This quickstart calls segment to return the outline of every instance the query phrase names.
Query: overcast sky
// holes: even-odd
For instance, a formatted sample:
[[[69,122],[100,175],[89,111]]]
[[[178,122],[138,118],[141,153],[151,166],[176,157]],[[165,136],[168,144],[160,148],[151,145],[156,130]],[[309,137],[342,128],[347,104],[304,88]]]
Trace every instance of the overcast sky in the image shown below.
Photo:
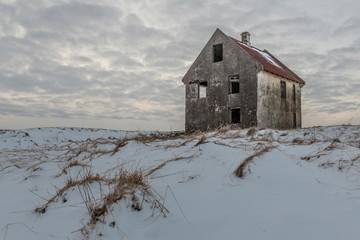
[[[303,126],[351,123],[360,125],[360,0],[190,0],[0,0],[0,128],[16,129],[21,128],[59,126],[90,127],[133,130],[184,130],[184,88],[181,79],[213,33],[218,28],[232,37],[240,38],[240,32],[250,31],[252,45],[270,51],[308,83],[302,88]]]

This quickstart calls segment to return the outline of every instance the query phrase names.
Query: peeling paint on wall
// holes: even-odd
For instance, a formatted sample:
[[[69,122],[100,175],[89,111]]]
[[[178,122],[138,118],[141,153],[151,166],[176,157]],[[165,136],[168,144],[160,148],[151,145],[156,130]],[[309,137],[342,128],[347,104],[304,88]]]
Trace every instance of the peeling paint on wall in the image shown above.
[[[258,104],[257,119],[259,127],[273,128],[282,129],[297,128],[301,127],[301,91],[299,83],[294,82],[270,73],[264,71],[258,72],[258,89],[257,93],[258,97]],[[281,98],[281,81],[286,82],[286,98]],[[295,102],[293,99],[293,86],[295,86]],[[294,126],[294,112],[296,115],[296,126]]]

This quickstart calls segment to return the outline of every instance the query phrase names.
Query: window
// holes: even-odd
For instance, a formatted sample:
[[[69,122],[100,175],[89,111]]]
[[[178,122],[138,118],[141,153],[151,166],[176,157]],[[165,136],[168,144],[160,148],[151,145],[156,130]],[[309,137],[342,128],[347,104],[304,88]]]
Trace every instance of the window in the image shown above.
[[[230,109],[230,122],[233,123],[240,123],[240,108],[233,108],[235,109]]]
[[[206,98],[207,96],[207,81],[201,81],[203,82],[199,82],[199,98]]]
[[[293,85],[293,100],[295,103],[296,99],[296,89],[294,83]]]
[[[217,45],[213,45],[213,62],[218,62],[223,60],[223,45],[221,44],[215,44]]]
[[[296,113],[293,113],[293,128],[296,128],[297,126],[296,121],[297,123],[296,118]]]
[[[233,76],[229,77],[230,86],[229,93],[232,94],[239,93],[240,91],[239,76],[237,75],[235,76]]]
[[[284,81],[279,82],[281,83],[281,98],[286,98],[286,82]]]

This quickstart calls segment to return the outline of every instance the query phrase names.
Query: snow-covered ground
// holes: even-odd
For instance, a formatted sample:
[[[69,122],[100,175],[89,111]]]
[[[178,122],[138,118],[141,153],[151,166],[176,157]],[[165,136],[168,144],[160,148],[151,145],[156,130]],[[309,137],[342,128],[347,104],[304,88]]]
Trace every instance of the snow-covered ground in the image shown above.
[[[358,239],[360,235],[360,126],[334,126],[285,131],[263,129],[249,135],[247,130],[231,130],[185,135],[176,133],[132,132],[92,129],[64,128],[46,128],[11,131],[0,129],[0,239],[154,239],[158,240],[181,239],[308,239]],[[244,161],[242,179],[233,173]]]

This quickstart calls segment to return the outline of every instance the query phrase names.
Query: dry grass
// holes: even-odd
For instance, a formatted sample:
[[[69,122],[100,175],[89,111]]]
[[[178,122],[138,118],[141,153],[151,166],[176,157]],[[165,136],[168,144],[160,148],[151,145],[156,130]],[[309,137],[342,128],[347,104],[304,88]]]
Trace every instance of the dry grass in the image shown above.
[[[158,198],[152,191],[146,177],[141,169],[129,170],[119,167],[118,172],[112,177],[104,177],[97,173],[95,174],[88,169],[84,170],[83,174],[79,176],[79,179],[74,180],[73,178],[69,177],[62,188],[57,189],[55,194],[49,199],[44,199],[46,203],[34,209],[34,212],[38,214],[45,214],[50,204],[55,202],[62,197],[64,203],[66,202],[65,195],[74,189],[78,189],[88,212],[89,218],[88,222],[80,231],[84,234],[88,233],[87,227],[95,224],[99,221],[104,222],[107,215],[111,210],[112,205],[121,200],[123,200],[130,203],[131,209],[135,211],[141,211],[144,203],[150,204],[153,210],[153,214],[164,215],[169,212]],[[97,183],[100,188],[100,194],[96,195],[93,193],[94,183]],[[181,159],[173,159],[173,161]],[[104,189],[107,189],[105,193]]]
[[[298,145],[303,143],[305,141],[303,139],[299,138],[294,138],[292,141],[293,144],[297,144]]]
[[[61,168],[61,172],[56,175],[55,177],[58,177],[62,175],[63,174],[67,174],[68,170],[69,169],[75,167],[79,167],[86,168],[84,167],[89,167],[91,166],[85,163],[83,163],[77,160],[74,160],[70,162],[65,166]]]
[[[159,132],[151,133],[150,135],[146,135],[142,134],[141,133],[136,136],[132,138],[129,138],[126,140],[131,141],[135,141],[140,142],[145,144],[148,143],[156,141],[160,141],[171,140],[179,138],[185,136],[185,133],[182,131],[175,131],[171,132],[167,132],[163,133],[164,132]]]
[[[309,162],[319,158],[322,156],[325,156],[329,154],[328,152],[330,151],[339,149],[341,147],[337,144],[341,142],[340,141],[338,138],[334,138],[334,139],[324,141],[327,142],[331,141],[330,145],[326,147],[321,150],[318,151],[314,154],[301,157],[301,160],[304,160]],[[332,164],[328,164],[324,163],[318,166],[324,167],[327,167]],[[311,141],[310,144],[312,144]]]
[[[252,136],[256,133],[257,129],[254,127],[250,127],[248,130],[246,135],[248,136]]]
[[[123,169],[119,166],[119,173],[114,177],[107,177],[92,173],[89,165],[85,161],[90,162],[97,157],[104,155],[108,155],[112,156],[116,153],[130,141],[136,141],[145,144],[157,141],[162,141],[180,138],[187,136],[182,132],[176,132],[164,133],[158,132],[147,135],[139,134],[133,137],[120,139],[113,138],[103,139],[105,138],[89,139],[82,141],[69,141],[67,145],[59,146],[52,150],[65,152],[58,161],[62,163],[66,163],[56,177],[68,174],[68,170],[74,167],[78,166],[83,168],[84,174],[77,179],[68,176],[63,187],[57,188],[55,193],[48,199],[43,198],[46,202],[33,210],[36,214],[45,214],[49,205],[64,197],[68,191],[77,188],[82,195],[84,202],[87,207],[90,218],[89,224],[93,224],[108,213],[109,206],[126,197],[132,202],[131,206],[132,210],[141,211],[143,202],[140,203],[136,193],[140,191],[143,201],[146,199],[154,205],[163,215],[167,211],[161,202],[156,200],[150,189],[149,185],[146,181],[142,171],[138,170],[131,171]],[[103,193],[100,199],[94,198],[92,191],[93,183],[108,186],[109,192]],[[178,157],[170,160],[149,171],[146,176],[148,176],[171,161],[176,161],[187,158]],[[114,145],[114,148],[107,150],[109,145]],[[185,144],[190,140],[182,142]]]
[[[230,130],[230,126],[228,125],[220,127],[215,130],[216,133],[221,134],[226,132]]]
[[[194,158],[194,154],[193,156],[185,157],[178,157],[171,159],[168,160],[160,164],[156,167],[151,169],[147,172],[145,176],[149,176],[158,170],[162,168],[167,164],[171,162],[182,160],[185,160]]]
[[[128,141],[127,139],[123,139],[119,140],[116,144],[114,149],[111,155],[113,156],[115,153],[119,151],[119,149],[127,145]]]
[[[135,194],[137,190],[141,191],[144,197],[149,197],[153,196],[150,190],[150,186],[145,179],[141,170],[137,170],[130,172],[121,168],[119,172],[115,177],[107,180],[110,191],[106,194],[102,194],[101,199],[97,200],[92,192],[90,183],[83,184],[78,186],[79,191],[87,208],[90,218],[88,224],[92,225],[99,221],[103,221],[103,219],[106,215],[112,205],[124,198],[130,198],[132,203],[130,207],[134,210],[139,211],[142,209],[142,202],[140,205],[138,197]]]
[[[193,146],[196,147],[202,144],[206,143],[206,139],[207,139],[205,135],[201,135],[203,136],[199,139],[199,141]]]
[[[122,200],[128,203],[133,211],[141,211],[145,203],[149,205],[153,211],[151,216],[157,216],[155,220],[163,214],[164,218],[169,211],[165,208],[164,203],[160,201],[162,198],[154,194],[147,180],[146,179],[142,170],[138,169],[131,171],[120,168],[118,174],[114,177],[108,180],[108,186],[109,190],[107,193],[101,192],[100,199],[96,199],[93,194],[91,184],[86,184],[78,186],[78,189],[86,206],[88,211],[89,219],[82,229],[79,229],[85,239],[87,239],[89,235],[89,230],[88,226],[93,227],[98,222],[105,224],[105,218],[113,210],[113,205]],[[109,225],[109,226],[114,227],[117,225],[113,218]]]
[[[250,128],[245,130],[229,132],[230,126],[224,126],[214,131],[208,132],[194,132],[190,134],[181,132],[143,134],[139,133],[135,136],[120,138],[113,137],[63,142],[50,146],[42,146],[24,150],[20,149],[12,150],[13,157],[6,153],[12,166],[0,165],[0,171],[13,167],[17,169],[24,169],[28,172],[33,173],[41,172],[41,164],[52,161],[56,164],[61,164],[59,170],[66,179],[48,199],[44,199],[45,203],[34,210],[37,214],[43,214],[52,209],[54,202],[58,201],[58,205],[67,200],[70,194],[80,193],[87,210],[85,223],[87,227],[102,222],[109,221],[109,216],[117,204],[124,204],[134,211],[140,211],[150,205],[156,215],[164,215],[169,212],[164,206],[165,198],[156,194],[149,184],[148,179],[163,177],[158,175],[160,169],[167,167],[175,161],[190,159],[201,152],[196,149],[190,149],[198,153],[188,157],[174,157],[150,168],[145,171],[139,169],[129,170],[116,166],[102,175],[91,172],[92,161],[104,155],[111,160],[121,160],[123,156],[119,153],[131,140],[143,144],[147,144],[153,147],[179,147],[187,145],[186,149],[199,146],[208,142],[234,148],[244,148],[240,151],[246,151],[254,144],[261,142],[258,149],[253,149],[252,155],[244,159],[234,172],[237,177],[243,178],[249,173],[252,161],[274,148],[272,141],[278,141],[277,134],[274,129],[274,138],[271,134],[271,130],[261,131],[257,128]],[[340,141],[340,134],[333,138],[325,139],[326,134],[321,135],[320,130],[304,132],[304,141],[299,134],[293,139],[289,137],[284,138],[287,144],[311,144],[316,141],[324,143],[321,149],[317,149],[313,152],[304,154],[311,154],[301,159],[309,161],[319,158],[317,165],[323,168],[333,168],[343,171],[353,165],[355,169],[360,167],[360,154],[352,152],[348,154],[347,160],[341,159],[327,159],[321,156],[330,154],[330,152],[338,149],[348,142],[346,136],[342,136]],[[83,175],[72,179],[69,175],[81,170]],[[359,144],[354,136],[353,146],[359,148]],[[193,175],[186,178],[183,182],[193,179],[197,176]],[[234,139],[234,141],[222,141],[218,139]],[[279,135],[283,137],[290,133],[286,132]],[[55,155],[50,151],[58,151]],[[43,166],[45,172],[48,167]],[[16,157],[21,156],[21,161]],[[127,162],[134,159],[126,159]],[[91,229],[87,228],[84,232]],[[174,141],[165,141],[177,139]]]
[[[56,201],[63,196],[65,192],[66,192],[70,189],[74,188],[74,187],[86,184],[90,184],[94,182],[105,182],[109,181],[106,178],[102,177],[98,174],[93,174],[89,169],[80,180],[73,180],[73,178],[69,177],[65,182],[65,186],[61,188],[57,188],[56,193],[49,199],[48,199],[46,203],[39,207],[35,208],[34,212],[36,213],[40,213],[41,214],[46,212],[46,210],[50,204]]]
[[[94,156],[108,154],[114,155],[116,153],[130,141],[134,141],[139,142],[145,144],[150,143],[156,141],[162,141],[175,139],[184,137],[185,133],[181,131],[175,131],[171,132],[155,132],[148,135],[140,133],[133,137],[127,137],[119,139],[113,138],[111,137],[106,139],[102,138],[94,139],[88,139],[84,141],[80,141],[76,142],[69,140],[68,151],[65,155],[70,155],[66,161],[70,161],[74,158],[78,157],[82,154],[89,154],[93,157]],[[112,150],[104,150],[98,148],[104,146],[110,144],[115,146]],[[75,143],[78,146],[74,146]]]
[[[323,156],[327,154],[318,153],[314,155],[310,155],[301,157],[301,160],[304,160],[310,162],[314,160],[316,158],[321,158],[319,157]]]
[[[244,178],[245,176],[245,169],[248,164],[256,157],[258,157],[264,154],[274,148],[276,147],[272,146],[267,146],[263,145],[265,146],[261,148],[261,149],[257,151],[252,155],[246,158],[238,167],[234,172],[235,175],[240,178]]]
[[[180,145],[177,146],[184,146],[188,143],[194,140],[194,139],[189,138],[189,139],[184,140]]]
[[[351,169],[353,166],[359,167],[360,154],[357,155],[349,159],[345,159],[339,158],[341,159],[329,159],[325,161],[318,164],[318,167],[325,168],[327,168],[336,167],[338,171],[342,172],[342,171]],[[325,155],[327,154],[322,154]],[[307,160],[306,158],[305,160]]]
[[[340,142],[339,138],[334,138],[331,142],[331,144],[323,150],[328,151],[330,151],[334,149],[337,149],[338,148],[337,143],[341,143]]]
[[[355,162],[359,161],[360,159],[360,154],[354,157],[350,160],[351,164],[351,166],[353,166]]]

